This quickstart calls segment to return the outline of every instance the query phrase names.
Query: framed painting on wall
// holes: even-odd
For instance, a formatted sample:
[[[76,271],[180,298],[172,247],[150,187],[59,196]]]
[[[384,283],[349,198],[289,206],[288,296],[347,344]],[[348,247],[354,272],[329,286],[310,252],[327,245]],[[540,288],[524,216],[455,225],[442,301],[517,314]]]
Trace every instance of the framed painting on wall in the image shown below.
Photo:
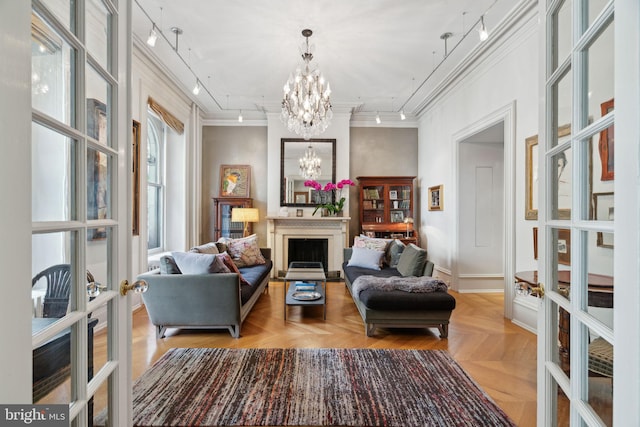
[[[439,185],[437,186],[429,187],[428,192],[429,202],[428,209],[431,211],[443,211],[443,185]]]
[[[251,167],[248,165],[222,165],[220,168],[220,197],[225,197],[250,198],[250,175]]]
[[[614,180],[614,125],[612,125],[600,132],[599,150],[602,168],[601,173],[601,181]],[[614,109],[614,99],[611,99],[601,104],[601,113],[603,117]]]
[[[614,192],[603,192],[601,193],[593,193],[592,198],[592,210],[591,219],[599,221],[614,221]],[[613,249],[613,234],[609,233],[597,232],[596,243],[598,247]]]

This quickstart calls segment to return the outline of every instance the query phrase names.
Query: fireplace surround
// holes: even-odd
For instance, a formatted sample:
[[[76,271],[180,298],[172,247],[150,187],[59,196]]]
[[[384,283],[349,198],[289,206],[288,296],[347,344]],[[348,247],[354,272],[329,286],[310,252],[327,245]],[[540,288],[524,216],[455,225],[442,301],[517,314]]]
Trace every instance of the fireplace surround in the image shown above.
[[[348,247],[349,217],[288,217],[270,216],[266,218],[268,223],[267,237],[268,245],[272,250],[272,258],[274,265],[272,272],[272,277],[277,278],[279,272],[286,271],[290,257],[289,256],[290,240],[310,239],[327,241],[327,264],[324,268],[329,272],[340,271],[343,255],[343,248]]]

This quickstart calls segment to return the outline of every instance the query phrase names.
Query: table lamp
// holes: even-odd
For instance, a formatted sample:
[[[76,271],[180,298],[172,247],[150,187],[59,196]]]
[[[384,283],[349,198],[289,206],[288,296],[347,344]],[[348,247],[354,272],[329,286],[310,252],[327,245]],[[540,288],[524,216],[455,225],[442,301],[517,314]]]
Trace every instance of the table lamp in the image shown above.
[[[412,217],[405,217],[404,219],[404,223],[405,223],[407,228],[406,229],[406,237],[409,238],[409,229],[410,225],[408,224],[413,224],[413,222],[414,222]]]
[[[231,222],[244,222],[244,227],[243,236],[245,237],[249,235],[248,228],[248,222],[259,222],[259,210],[256,208],[233,208],[231,212]]]

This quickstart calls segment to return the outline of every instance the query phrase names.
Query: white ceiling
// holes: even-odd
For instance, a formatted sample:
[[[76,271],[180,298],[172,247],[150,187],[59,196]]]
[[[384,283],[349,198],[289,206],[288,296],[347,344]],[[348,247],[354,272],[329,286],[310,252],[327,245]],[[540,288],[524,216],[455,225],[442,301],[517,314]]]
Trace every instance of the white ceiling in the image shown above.
[[[244,118],[264,118],[264,111],[279,111],[284,82],[300,62],[299,47],[304,41],[301,31],[307,27],[314,32],[309,42],[315,46],[313,63],[321,70],[331,85],[334,111],[349,111],[365,114],[396,114],[403,106],[410,118],[427,94],[432,82],[427,80],[438,64],[440,69],[452,68],[464,54],[480,44],[476,30],[482,14],[490,31],[517,2],[513,0],[269,0],[135,0],[133,6],[133,25],[134,41],[198,103],[208,118],[234,118],[242,108]],[[162,33],[155,47],[151,49],[145,42],[154,21]],[[197,77],[201,80],[205,88],[198,96],[190,94]],[[449,31],[453,35],[447,42],[449,56],[444,60],[445,42],[439,36]],[[183,31],[178,40],[178,51],[174,50],[175,36],[170,27],[180,27]]]

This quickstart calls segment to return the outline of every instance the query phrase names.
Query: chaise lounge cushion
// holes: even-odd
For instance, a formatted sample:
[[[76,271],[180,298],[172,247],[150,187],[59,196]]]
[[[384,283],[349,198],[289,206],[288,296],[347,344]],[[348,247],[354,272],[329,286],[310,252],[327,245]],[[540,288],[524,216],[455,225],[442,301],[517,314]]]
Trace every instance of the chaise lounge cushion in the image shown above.
[[[360,301],[370,309],[377,310],[402,310],[409,311],[432,310],[453,310],[455,307],[455,300],[446,292],[414,293],[397,290],[383,292],[373,289],[369,289],[361,292],[359,296]]]

